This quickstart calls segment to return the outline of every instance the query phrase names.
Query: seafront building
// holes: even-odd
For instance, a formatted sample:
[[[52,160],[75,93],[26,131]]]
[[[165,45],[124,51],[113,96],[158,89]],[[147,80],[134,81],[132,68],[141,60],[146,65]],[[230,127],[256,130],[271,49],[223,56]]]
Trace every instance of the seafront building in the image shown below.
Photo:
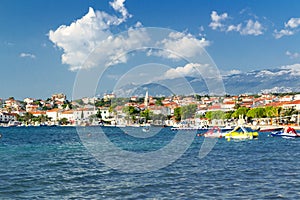
[[[208,123],[215,124],[225,123],[217,120],[209,121],[203,117],[208,112],[214,112],[218,111],[227,112],[233,112],[239,107],[244,107],[250,109],[269,106],[275,107],[279,107],[283,110],[289,110],[297,114],[300,109],[300,94],[276,95],[271,94],[251,95],[246,94],[231,96],[193,96],[176,96],[159,98],[150,96],[147,90],[145,97],[132,96],[122,103],[113,103],[113,100],[118,100],[114,94],[105,94],[102,99],[95,97],[87,97],[73,101],[68,101],[65,94],[55,94],[46,100],[30,98],[26,98],[22,101],[15,100],[13,97],[2,101],[0,113],[0,123],[5,124],[11,121],[16,121],[18,118],[26,116],[26,121],[29,116],[37,118],[28,122],[37,124],[41,123],[58,124],[63,122],[72,125],[97,125],[101,123],[113,125],[130,125],[134,123],[146,123],[142,113],[147,110],[151,113],[153,119],[146,119],[150,123],[157,124],[174,125],[176,122],[174,115],[177,108],[195,104],[196,108],[192,118],[186,119],[186,123],[207,125]],[[125,109],[131,107],[139,114],[132,115]],[[294,113],[288,120],[300,119]]]

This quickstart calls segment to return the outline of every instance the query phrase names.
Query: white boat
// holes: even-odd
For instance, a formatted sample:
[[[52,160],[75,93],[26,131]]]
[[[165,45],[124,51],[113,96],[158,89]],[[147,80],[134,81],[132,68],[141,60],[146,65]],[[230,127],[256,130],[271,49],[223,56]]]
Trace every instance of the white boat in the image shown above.
[[[206,132],[206,133],[203,134],[204,137],[213,138],[222,138],[222,133],[220,128],[216,126],[214,127]]]
[[[291,138],[293,138],[300,137],[300,134],[295,131],[296,130],[291,127],[287,127],[285,128],[280,131],[275,131],[270,134],[270,136],[275,137]]]
[[[150,130],[150,125],[148,124],[146,124],[142,129],[143,132],[149,132]]]

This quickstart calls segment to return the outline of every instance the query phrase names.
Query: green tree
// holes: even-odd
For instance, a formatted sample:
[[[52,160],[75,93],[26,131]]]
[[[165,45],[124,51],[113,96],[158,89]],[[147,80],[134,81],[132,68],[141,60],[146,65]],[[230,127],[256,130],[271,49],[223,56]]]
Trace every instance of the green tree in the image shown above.
[[[205,117],[210,120],[215,119],[230,119],[231,117],[231,113],[228,114],[222,111],[208,111],[207,113],[206,111]]]
[[[224,118],[225,119],[231,119],[232,117],[232,113],[233,115],[234,111],[229,111],[225,113]]]
[[[128,114],[128,115],[132,116],[139,113],[140,111],[136,108],[133,106],[126,106],[123,108],[123,112]]]
[[[268,106],[266,107],[265,108],[266,116],[269,117],[275,117],[279,116],[279,107]]]
[[[212,118],[212,111],[209,111],[205,113],[205,118],[209,119],[210,121]]]
[[[182,106],[181,109],[181,117],[184,119],[186,119],[194,117],[195,113],[197,109],[197,105],[195,104],[188,104],[190,105]]]
[[[195,97],[196,101],[201,101],[201,96],[197,94],[195,94]]]
[[[181,121],[181,117],[182,113],[181,107],[178,107],[174,109],[174,116],[176,121]]]
[[[27,112],[24,114],[24,121],[26,122],[30,122],[33,117],[33,115],[31,113]]]
[[[134,122],[136,121],[136,114],[137,116],[140,112],[141,111],[137,108],[132,106],[126,106],[123,108],[123,112],[126,113],[127,116],[126,117],[127,120],[130,119]]]
[[[50,120],[48,116],[44,115],[40,115],[37,117],[37,121],[41,123],[45,123],[45,122]]]
[[[97,101],[95,101],[95,107],[102,107],[106,104],[105,103],[103,98]]]
[[[158,98],[160,99],[158,99],[155,101],[155,105],[159,106],[163,106],[162,99]]]
[[[235,110],[236,108],[236,110],[240,108],[241,107],[240,104],[236,103],[234,107]]]
[[[240,115],[245,116],[246,116],[247,112],[248,112],[249,108],[243,107],[239,107],[232,115],[233,118],[239,118]]]
[[[59,124],[63,125],[67,125],[69,122],[67,118],[63,118],[59,120]]]
[[[225,117],[225,113],[222,111],[213,111],[212,113],[212,117],[211,115],[212,119],[224,119]]]
[[[151,114],[152,114],[150,110],[148,109],[145,110],[140,113],[140,116],[145,118],[146,122],[151,119]]]
[[[266,117],[266,112],[265,108],[261,107],[256,107],[258,108],[253,108],[248,111],[246,115],[248,116],[246,117],[255,118],[261,118]]]

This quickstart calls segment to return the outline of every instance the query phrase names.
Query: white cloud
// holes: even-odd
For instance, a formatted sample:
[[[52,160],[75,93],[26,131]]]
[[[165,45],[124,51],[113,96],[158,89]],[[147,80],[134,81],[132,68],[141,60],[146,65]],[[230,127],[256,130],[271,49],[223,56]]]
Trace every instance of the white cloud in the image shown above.
[[[228,76],[232,75],[241,74],[242,72],[242,71],[234,69],[233,70],[227,71],[222,71],[222,76]]]
[[[290,57],[289,58],[293,59],[298,58],[300,57],[300,53],[294,52],[296,53],[289,52],[291,51],[286,51],[286,55]]]
[[[264,27],[262,26],[260,22],[256,21],[250,20],[252,19],[248,20],[246,24],[242,25],[244,24],[241,23],[237,25],[230,25],[228,26],[226,31],[229,32],[234,31],[238,32],[242,35],[252,35],[257,36],[263,34]]]
[[[228,14],[226,13],[222,13],[224,14],[218,15],[219,14],[215,11],[212,11],[211,16],[211,20],[212,20],[210,24],[208,25],[214,30],[220,29],[222,30],[224,26],[222,23],[222,21],[226,20],[228,18]]]
[[[242,24],[237,24],[239,25],[229,25],[227,29],[227,32],[234,31],[240,32],[239,31],[241,30]]]
[[[126,21],[127,17],[131,17],[124,5],[125,0],[116,0],[110,3],[114,10],[121,13],[121,17],[114,16],[102,11],[96,11],[90,7],[88,13],[81,18],[68,25],[62,25],[55,30],[49,30],[49,38],[55,45],[57,47],[63,51],[61,58],[62,63],[70,66],[69,70],[76,70],[98,66],[109,66],[121,63],[126,63],[128,59],[126,52],[136,49],[142,49],[145,45],[163,50],[154,52],[155,53],[147,52],[150,54],[170,59],[178,59],[178,55],[187,58],[191,58],[200,55],[204,50],[203,48],[210,45],[210,42],[203,38],[199,39],[192,36],[191,34],[175,32],[168,33],[168,35],[160,37],[158,41],[152,41],[146,28],[143,28],[142,22],[137,22],[125,32],[115,36],[112,32],[117,26]]]
[[[202,54],[204,50],[204,48],[210,45],[210,42],[208,41],[204,38],[198,39],[194,37],[190,34],[188,34],[177,32],[171,32],[166,39],[162,40],[158,45],[164,50],[157,52],[156,55],[171,59],[179,59],[182,55],[182,57],[191,58]]]
[[[6,46],[11,47],[15,45],[15,44],[11,42],[5,41],[4,44]]]
[[[242,28],[239,32],[243,35],[252,35],[257,36],[263,34],[263,29],[264,29],[262,25],[257,21],[248,20],[246,26],[247,27]]]
[[[62,58],[62,63],[70,65],[70,70],[77,70],[83,68],[82,64],[85,61],[92,51],[99,50],[99,56],[98,61],[102,59],[102,63],[106,65],[114,64],[122,62],[126,62],[126,56],[119,56],[127,50],[131,48],[137,48],[144,44],[147,39],[147,34],[141,29],[130,29],[127,36],[123,35],[114,36],[110,30],[112,26],[116,26],[123,22],[129,15],[127,11],[124,7],[124,1],[118,1],[118,0],[111,3],[114,9],[122,13],[122,18],[120,18],[113,16],[101,11],[95,11],[90,7],[88,13],[81,18],[69,25],[62,25],[54,31],[52,30],[49,31],[49,39],[58,47],[63,50]],[[83,66],[87,68],[95,66],[98,62],[89,59],[90,63]],[[141,27],[141,22],[136,25]]]
[[[126,20],[127,18],[132,17],[132,15],[128,13],[128,12],[124,5],[125,0],[114,0],[114,1],[109,3],[113,8],[116,11],[121,13],[123,18],[119,20],[121,20],[121,22],[127,21]]]
[[[19,56],[22,58],[27,58],[25,57],[34,59],[37,57],[33,54],[29,53],[21,53]]]
[[[285,27],[288,28],[297,28],[300,24],[300,18],[291,18],[286,24],[285,22]]]
[[[294,31],[290,30],[287,30],[283,29],[279,31],[277,30],[275,30],[273,34],[276,39],[278,39],[284,36],[287,36],[294,35]]]
[[[257,36],[263,34],[264,28],[260,22],[256,20],[255,21],[251,19],[247,20],[246,21],[242,23],[238,23],[237,25],[233,24],[228,24],[225,20],[229,19],[227,12],[220,15],[218,15],[216,11],[212,11],[211,16],[211,23],[208,25],[214,30],[219,30],[223,32],[229,32],[233,31],[238,32],[242,35],[252,35]]]
[[[163,79],[171,79],[184,77],[189,76],[195,77],[199,77],[199,73],[203,73],[210,67],[206,64],[193,63],[189,63],[184,66],[179,67],[170,69],[167,71],[165,73],[162,78]]]
[[[273,34],[276,39],[278,39],[284,36],[290,36],[295,34],[298,30],[297,28],[300,26],[300,18],[291,18],[284,24],[285,28],[283,29],[282,29],[279,31],[276,29]]]

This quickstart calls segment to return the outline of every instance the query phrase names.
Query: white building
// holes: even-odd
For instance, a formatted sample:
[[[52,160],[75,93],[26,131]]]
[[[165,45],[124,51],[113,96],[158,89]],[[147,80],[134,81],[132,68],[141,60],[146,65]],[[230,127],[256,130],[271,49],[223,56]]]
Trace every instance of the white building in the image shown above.
[[[32,104],[34,101],[34,99],[32,98],[25,98],[23,101],[27,104]]]
[[[74,111],[72,110],[66,110],[58,113],[58,118],[61,119],[66,118],[69,122],[74,123],[75,121],[74,115]]]
[[[156,115],[160,114],[167,115],[171,115],[171,109],[167,107],[161,106],[152,106],[148,108],[150,109],[149,110],[153,112],[153,114],[158,114]]]
[[[90,119],[88,118],[92,115],[94,115],[98,112],[97,111],[96,109],[80,108],[81,109],[74,110],[73,113],[73,117],[75,121],[86,121]]]
[[[230,111],[234,110],[235,104],[235,102],[231,101],[230,103],[229,101],[221,104],[219,105],[221,105],[221,109],[224,111]]]
[[[300,100],[296,100],[296,101],[287,102],[282,105],[282,108],[285,109],[290,109],[294,108],[294,109],[299,111],[300,109]]]
[[[289,102],[294,100],[294,96],[292,95],[287,95],[282,97],[278,100],[281,102]]]
[[[109,101],[108,100],[116,98],[116,95],[112,93],[110,94],[104,94],[104,97],[103,97],[105,101]]]
[[[63,102],[66,101],[66,95],[65,95],[61,93],[57,94],[52,95],[52,99],[51,97],[52,101],[56,102],[55,101]]]
[[[51,117],[51,121],[55,121],[59,120],[58,115],[60,114],[57,114],[61,111],[60,110],[56,108],[54,109],[48,110],[47,109],[46,114],[50,119]]]

